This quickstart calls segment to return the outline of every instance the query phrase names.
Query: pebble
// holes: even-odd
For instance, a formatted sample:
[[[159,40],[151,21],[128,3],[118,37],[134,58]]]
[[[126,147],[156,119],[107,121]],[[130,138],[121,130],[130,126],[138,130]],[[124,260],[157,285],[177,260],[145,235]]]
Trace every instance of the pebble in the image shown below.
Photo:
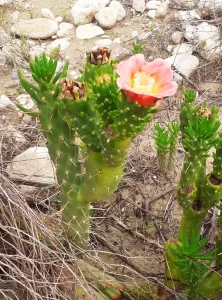
[[[104,32],[102,28],[93,24],[94,23],[89,23],[91,24],[82,25],[78,26],[76,30],[76,37],[81,40],[95,38],[93,37],[99,36],[104,34]]]
[[[74,25],[70,23],[63,22],[59,25],[59,29],[64,30],[70,31],[74,29]]]
[[[24,117],[22,119],[23,123],[28,124],[30,124],[32,121],[32,116],[25,114],[24,113]]]
[[[42,7],[41,12],[42,17],[53,20],[55,20],[55,18],[51,10],[47,8],[43,8]]]
[[[18,101],[20,105],[26,109],[29,109],[30,110],[34,108],[35,104],[31,97],[29,96],[31,95],[25,94],[20,94],[16,99],[17,103]],[[18,107],[17,110],[19,110]]]
[[[174,48],[172,52],[173,52],[173,55],[182,54],[186,54],[190,55],[192,54],[194,49],[192,45],[185,43],[181,43],[183,44],[180,44],[175,47]]]
[[[131,36],[133,37],[133,38],[138,36],[138,31],[133,31]]]
[[[107,7],[100,9],[98,13],[95,16],[95,17],[99,24],[102,28],[107,29],[113,28],[116,24],[117,20],[117,13],[115,8],[110,7]]]
[[[109,3],[111,1],[109,0],[93,0],[98,3],[98,11],[102,8],[106,7]]]
[[[57,32],[57,36],[58,38],[62,38],[66,36],[70,35],[70,31],[63,29],[59,29]]]
[[[110,39],[99,39],[101,40],[97,40],[95,43],[96,46],[99,47],[107,47],[111,45],[112,44],[112,40]]]
[[[155,19],[156,14],[156,10],[149,10],[147,14],[147,16],[151,19]]]
[[[160,5],[161,7],[162,2],[161,4],[161,1],[154,1],[150,0],[152,1],[148,1],[146,5],[146,8],[149,10],[156,10]]]
[[[11,163],[7,166],[6,171],[11,179],[18,179],[30,182],[41,183],[52,185],[56,184],[56,180],[55,169],[49,155],[47,147],[31,147],[14,158]]]
[[[94,0],[78,0],[74,5],[71,10],[72,17],[73,19],[74,25],[82,25],[87,24],[92,22],[96,13],[98,12],[99,8],[98,2]]]
[[[189,21],[197,19],[197,20],[200,19],[201,19],[201,18],[197,11],[195,10],[191,10],[189,11],[179,11],[179,16],[180,20],[185,21]]]
[[[7,57],[6,53],[5,53],[2,51],[0,51],[0,66],[4,66],[7,62]]]
[[[46,51],[47,50],[49,52],[53,51],[55,48],[59,46],[60,47],[60,51],[62,51],[69,47],[70,44],[67,38],[62,38],[64,39],[58,39],[54,41],[47,45]]]
[[[118,37],[114,39],[113,42],[114,43],[121,44],[121,40],[120,37]]]
[[[9,18],[12,24],[15,24],[18,20],[20,13],[18,10],[14,11],[9,17]]]
[[[147,39],[148,37],[152,35],[152,32],[148,31],[144,32],[142,32],[138,34],[138,39],[139,41]]]
[[[198,66],[199,64],[199,60],[196,56],[184,54],[178,54],[168,57],[168,58],[164,60],[171,65],[173,64],[179,71],[187,77],[189,78],[189,77],[192,73]],[[183,80],[183,79],[180,75],[175,72],[174,73],[174,80],[178,82]]]
[[[183,39],[183,32],[177,31],[176,31],[172,34],[171,39],[173,43],[173,44],[177,45],[181,43]]]
[[[168,9],[168,4],[164,3],[162,3],[162,5],[157,8],[155,16],[157,18],[163,18],[167,15]]]
[[[10,0],[0,0],[0,6],[8,5],[12,3],[14,1]]]
[[[33,39],[45,39],[49,38],[55,34],[57,34],[56,33],[58,29],[58,23],[53,20],[48,19],[44,18],[34,18],[36,19],[24,20],[19,20],[16,24],[11,27],[11,31],[14,35],[15,34]]]
[[[108,6],[116,10],[117,14],[117,21],[121,21],[124,17],[125,19],[126,13],[126,12],[122,4],[118,1],[111,1],[110,5]]]
[[[146,7],[146,5],[145,0],[133,0],[132,3],[132,8],[137,12],[143,13]]]
[[[180,9],[193,9],[195,6],[195,2],[192,0],[177,0],[177,4]],[[197,0],[200,1],[202,0]],[[205,1],[207,0],[203,0]]]
[[[4,109],[10,106],[13,107],[15,107],[14,103],[5,95],[1,95],[0,98],[0,108],[3,109]]]
[[[57,16],[59,17],[56,17],[55,21],[58,23],[61,23],[63,21],[63,17],[61,16]]]

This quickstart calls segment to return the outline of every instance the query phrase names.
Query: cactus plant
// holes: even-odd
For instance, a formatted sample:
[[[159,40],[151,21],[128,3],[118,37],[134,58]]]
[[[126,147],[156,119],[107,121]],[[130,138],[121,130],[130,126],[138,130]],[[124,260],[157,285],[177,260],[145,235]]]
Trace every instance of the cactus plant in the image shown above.
[[[112,61],[110,51],[106,48],[100,48],[93,51],[88,52],[86,65],[79,82],[67,77],[68,64],[67,62],[61,72],[56,73],[57,59],[47,58],[45,54],[30,61],[30,67],[33,79],[37,82],[37,86],[29,82],[19,73],[20,83],[37,104],[39,111],[38,115],[41,125],[41,130],[47,140],[47,145],[51,157],[56,167],[56,173],[60,189],[61,209],[65,232],[76,245],[82,248],[86,247],[88,243],[90,219],[90,203],[105,200],[115,191],[120,181],[124,166],[124,161],[131,141],[145,126],[152,119],[152,114],[156,112],[155,104],[159,97],[136,93],[136,88],[132,90],[137,99],[135,104],[132,97],[128,98],[124,90],[120,91],[117,85],[117,75],[115,71],[116,63]],[[77,136],[85,145],[86,153],[85,164],[79,162],[80,149],[75,142]],[[148,104],[144,106],[139,103],[140,96],[143,100],[149,98]],[[32,114],[31,112],[20,107],[24,112]],[[141,72],[138,66],[137,74]]]

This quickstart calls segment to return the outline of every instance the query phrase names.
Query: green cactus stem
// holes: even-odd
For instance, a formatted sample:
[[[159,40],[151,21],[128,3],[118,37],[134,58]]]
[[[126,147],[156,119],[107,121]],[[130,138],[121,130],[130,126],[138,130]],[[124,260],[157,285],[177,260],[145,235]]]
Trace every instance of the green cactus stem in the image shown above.
[[[168,172],[171,172],[173,169],[174,168],[177,151],[177,147],[178,139],[180,131],[180,127],[178,123],[177,122],[173,122],[169,124],[168,125],[168,130],[170,134],[170,140],[169,151],[168,164],[167,166]]]

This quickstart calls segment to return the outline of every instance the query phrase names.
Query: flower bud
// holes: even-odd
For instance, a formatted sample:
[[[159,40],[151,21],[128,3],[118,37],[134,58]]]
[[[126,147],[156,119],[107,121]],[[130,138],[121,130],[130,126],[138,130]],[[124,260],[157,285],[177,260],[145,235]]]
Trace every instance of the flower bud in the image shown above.
[[[62,99],[67,98],[68,98],[73,101],[83,98],[85,95],[85,88],[84,84],[79,82],[72,79],[62,78],[60,82],[62,89],[61,93]]]

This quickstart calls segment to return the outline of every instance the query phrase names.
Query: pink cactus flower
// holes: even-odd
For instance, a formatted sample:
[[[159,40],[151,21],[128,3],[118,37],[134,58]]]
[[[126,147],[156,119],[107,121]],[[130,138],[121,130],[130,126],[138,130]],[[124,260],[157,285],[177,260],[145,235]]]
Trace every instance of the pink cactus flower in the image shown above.
[[[117,74],[120,76],[117,80],[117,84],[119,88],[125,92],[128,101],[132,102],[136,102],[143,106],[154,106],[158,109],[164,97],[171,96],[175,94],[178,86],[177,83],[172,81],[173,77],[173,72],[170,66],[162,59],[156,59],[152,62],[149,63],[145,61],[144,55],[140,54],[137,54],[129,58],[129,60],[120,62],[117,67]]]

